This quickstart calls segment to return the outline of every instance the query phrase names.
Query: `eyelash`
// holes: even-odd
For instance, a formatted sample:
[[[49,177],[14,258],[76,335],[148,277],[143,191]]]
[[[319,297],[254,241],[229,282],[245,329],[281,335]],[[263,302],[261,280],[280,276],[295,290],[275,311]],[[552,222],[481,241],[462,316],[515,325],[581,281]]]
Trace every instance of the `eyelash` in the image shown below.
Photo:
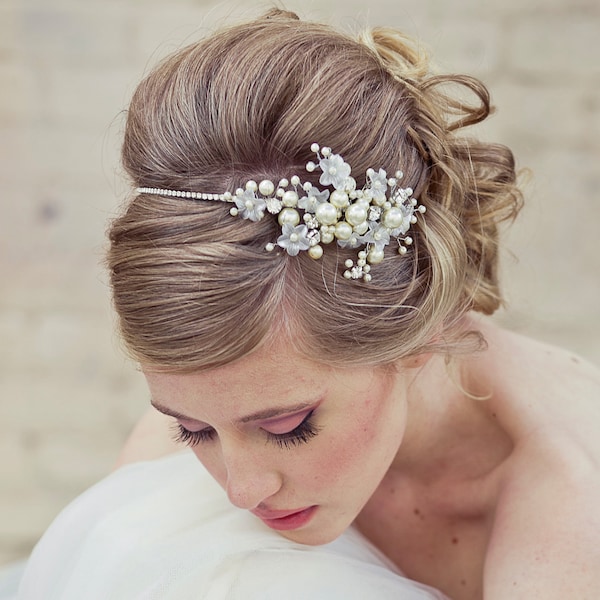
[[[311,411],[301,423],[295,428],[287,433],[279,434],[275,434],[265,431],[268,440],[281,448],[289,449],[308,442],[318,434],[320,429],[313,424],[311,420],[314,411]],[[215,431],[212,429],[205,429],[195,432],[185,429],[181,424],[177,424],[174,433],[174,438],[176,443],[182,443],[192,447],[202,443],[210,441],[214,439]]]

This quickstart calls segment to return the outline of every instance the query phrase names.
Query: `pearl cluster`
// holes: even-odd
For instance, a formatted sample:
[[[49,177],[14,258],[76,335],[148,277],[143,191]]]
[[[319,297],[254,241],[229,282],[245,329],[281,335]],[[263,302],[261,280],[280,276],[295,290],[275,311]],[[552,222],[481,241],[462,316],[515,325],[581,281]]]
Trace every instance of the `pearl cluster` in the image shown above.
[[[266,211],[276,216],[283,231],[276,242],[267,244],[266,251],[273,251],[278,245],[293,256],[305,249],[314,260],[323,256],[323,246],[336,241],[342,247],[356,248],[363,247],[358,253],[356,264],[350,259],[345,261],[344,277],[348,279],[362,279],[367,282],[371,280],[371,266],[383,261],[385,247],[394,239],[398,242],[398,253],[405,254],[413,239],[405,234],[417,220],[416,213],[424,213],[426,209],[413,198],[411,188],[398,188],[398,182],[404,175],[399,171],[389,179],[383,169],[366,171],[366,186],[356,190],[356,180],[350,176],[351,168],[340,155],[334,154],[330,148],[312,144],[310,150],[316,154],[319,163],[308,162],[305,169],[309,172],[321,169],[319,183],[325,188],[321,190],[309,182],[302,183],[298,176],[280,180],[276,186],[270,179],[257,182],[250,180],[233,194],[229,192],[216,194],[142,187],[136,189],[139,194],[153,194],[233,203],[229,214],[254,221],[262,219]]]

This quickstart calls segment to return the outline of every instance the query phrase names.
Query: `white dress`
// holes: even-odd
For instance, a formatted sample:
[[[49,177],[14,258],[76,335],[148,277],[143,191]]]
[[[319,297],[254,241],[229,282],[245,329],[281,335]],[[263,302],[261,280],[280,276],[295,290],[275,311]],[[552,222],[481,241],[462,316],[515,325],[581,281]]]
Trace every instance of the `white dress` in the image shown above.
[[[350,599],[438,600],[446,598],[439,591],[407,579],[357,531],[351,528],[331,544],[313,547],[291,542],[270,529],[248,512],[231,506],[225,494],[191,452],[187,451],[166,458],[125,466],[90,489],[68,506],[56,519],[33,551],[19,589],[18,600],[172,600],[205,599],[259,600]]]

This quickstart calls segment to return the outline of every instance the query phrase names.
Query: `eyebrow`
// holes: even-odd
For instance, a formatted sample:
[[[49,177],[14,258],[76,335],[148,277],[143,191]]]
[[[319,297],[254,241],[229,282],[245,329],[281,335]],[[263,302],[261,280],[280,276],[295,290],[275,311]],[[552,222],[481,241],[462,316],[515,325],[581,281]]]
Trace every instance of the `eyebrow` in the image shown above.
[[[271,419],[283,415],[295,413],[311,407],[316,402],[302,402],[295,405],[289,406],[271,407],[240,418],[238,422],[243,423]],[[196,421],[201,422],[199,420],[163,406],[153,399],[151,399],[151,404],[155,409],[164,414],[175,418],[190,421]]]

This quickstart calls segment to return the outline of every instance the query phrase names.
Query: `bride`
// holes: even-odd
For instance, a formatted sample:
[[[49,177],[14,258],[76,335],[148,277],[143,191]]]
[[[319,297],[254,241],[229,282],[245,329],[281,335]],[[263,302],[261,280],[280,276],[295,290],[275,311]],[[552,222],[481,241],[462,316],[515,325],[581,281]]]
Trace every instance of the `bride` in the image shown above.
[[[600,597],[600,376],[597,370],[571,354],[504,331],[487,319],[503,302],[497,275],[499,225],[516,217],[521,201],[510,149],[468,138],[463,130],[490,114],[489,93],[476,78],[434,75],[413,44],[394,29],[374,29],[356,39],[275,9],[257,20],[224,30],[169,57],[140,84],[130,104],[122,158],[135,190],[123,214],[111,225],[108,261],[115,304],[125,345],[146,375],[153,408],[138,425],[122,454],[122,467],[65,510],[36,548],[21,588],[21,598],[314,598],[595,599]]]

